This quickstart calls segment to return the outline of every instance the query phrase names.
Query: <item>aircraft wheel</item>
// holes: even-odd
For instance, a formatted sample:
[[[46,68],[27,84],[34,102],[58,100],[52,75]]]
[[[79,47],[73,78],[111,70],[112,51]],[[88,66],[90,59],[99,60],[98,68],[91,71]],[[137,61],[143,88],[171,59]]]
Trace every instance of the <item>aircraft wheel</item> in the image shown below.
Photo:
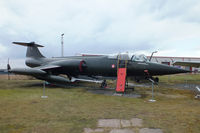
[[[159,78],[157,77],[153,78],[155,77],[151,77],[150,79],[153,80],[155,85],[158,85],[159,82]]]
[[[159,82],[159,78],[157,77],[153,79],[155,80],[154,81],[157,83]]]
[[[103,80],[102,84],[101,82],[101,88],[106,88],[107,86],[106,80]]]
[[[138,83],[141,81],[138,79],[134,80]]]

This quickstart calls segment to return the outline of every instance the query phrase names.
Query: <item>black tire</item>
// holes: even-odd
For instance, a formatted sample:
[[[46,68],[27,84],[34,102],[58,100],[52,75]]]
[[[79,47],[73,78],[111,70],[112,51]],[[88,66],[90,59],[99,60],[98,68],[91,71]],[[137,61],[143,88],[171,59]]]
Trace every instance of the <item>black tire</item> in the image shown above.
[[[157,77],[153,79],[155,80],[154,81],[157,83],[159,83],[159,78]]]
[[[106,88],[107,86],[106,80],[104,80],[101,84],[101,88]]]

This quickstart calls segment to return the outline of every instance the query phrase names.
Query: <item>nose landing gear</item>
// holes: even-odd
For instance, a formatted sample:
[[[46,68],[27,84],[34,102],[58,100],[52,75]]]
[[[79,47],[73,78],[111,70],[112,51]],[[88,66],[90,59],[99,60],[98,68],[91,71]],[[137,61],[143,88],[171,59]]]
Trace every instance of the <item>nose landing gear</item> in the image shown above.
[[[159,78],[157,77],[156,77],[152,80],[154,80],[154,82],[158,83],[159,82]]]

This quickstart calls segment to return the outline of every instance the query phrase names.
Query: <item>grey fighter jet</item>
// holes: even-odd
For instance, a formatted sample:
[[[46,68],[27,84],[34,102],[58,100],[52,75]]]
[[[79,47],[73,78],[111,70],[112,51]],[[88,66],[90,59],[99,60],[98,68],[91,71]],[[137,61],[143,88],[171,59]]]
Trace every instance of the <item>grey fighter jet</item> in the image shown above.
[[[188,71],[174,67],[169,66],[161,64],[151,62],[143,55],[132,55],[125,53],[126,54],[105,55],[101,55],[87,56],[89,55],[81,56],[73,56],[54,58],[47,58],[42,55],[37,47],[44,47],[40,45],[33,42],[28,43],[20,42],[12,42],[15,44],[21,45],[27,47],[26,60],[26,65],[30,68],[13,68],[12,70],[8,64],[9,71],[16,74],[29,75],[41,80],[44,80],[50,83],[62,83],[72,82],[78,80],[85,80],[87,81],[91,79],[96,80],[104,79],[109,78],[107,77],[116,79],[117,73],[118,68],[126,66],[127,70],[127,76],[131,77],[138,76],[143,76],[153,78],[152,76],[161,75],[175,74],[180,73],[184,73],[188,72]],[[106,83],[103,81],[102,85]]]

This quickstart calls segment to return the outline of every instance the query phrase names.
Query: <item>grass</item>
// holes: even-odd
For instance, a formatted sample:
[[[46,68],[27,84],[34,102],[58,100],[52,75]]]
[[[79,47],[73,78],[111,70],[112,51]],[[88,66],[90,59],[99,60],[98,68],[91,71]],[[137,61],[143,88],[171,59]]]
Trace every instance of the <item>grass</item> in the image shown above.
[[[161,76],[158,78],[162,81],[161,82],[173,84],[179,83],[183,83],[187,82],[192,83],[200,83],[200,74],[192,74],[188,73],[190,74],[179,74],[175,75]]]
[[[187,90],[181,90],[170,88],[166,86],[157,86],[155,89],[155,98],[158,102],[152,103],[147,102],[151,97],[151,88],[136,88],[136,93],[142,94],[143,98],[132,98],[109,96],[93,94],[86,91],[86,89],[79,86],[71,86],[66,88],[52,87],[47,87],[46,93],[49,97],[46,99],[41,99],[42,91],[42,82],[37,80],[10,80],[10,81],[2,79],[0,83],[0,133],[61,133],[65,132],[76,133],[82,133],[84,128],[96,128],[97,120],[104,118],[113,118],[130,119],[134,117],[142,118],[144,121],[144,127],[161,128],[166,133],[176,132],[177,133],[200,133],[200,101],[195,99],[194,98],[194,92]],[[173,83],[177,82],[181,82],[181,77],[177,76],[173,76]],[[161,77],[161,82],[166,83],[169,82],[165,80],[169,77]],[[198,77],[192,76],[195,80]]]

